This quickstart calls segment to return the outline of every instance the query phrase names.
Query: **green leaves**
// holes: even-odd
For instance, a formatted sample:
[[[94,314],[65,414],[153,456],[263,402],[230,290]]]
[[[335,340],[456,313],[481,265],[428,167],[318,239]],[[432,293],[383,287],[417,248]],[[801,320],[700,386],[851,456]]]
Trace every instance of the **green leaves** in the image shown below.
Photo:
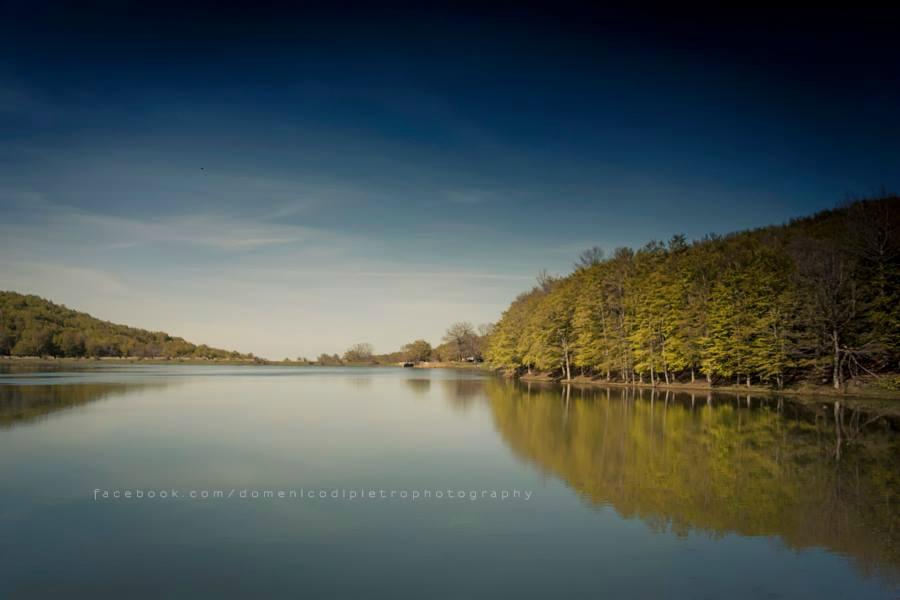
[[[199,346],[161,332],[152,332],[103,321],[32,295],[24,295],[13,292],[0,292],[0,355],[29,356],[94,357],[243,358],[240,354],[203,345]]]
[[[565,373],[568,362],[590,373],[626,381],[645,378],[656,382],[705,374],[710,378],[737,378],[781,387],[787,380],[807,377],[820,378],[825,372],[838,383],[843,375],[900,368],[900,231],[897,196],[858,203],[790,224],[689,243],[682,234],[674,236],[668,244],[653,241],[636,252],[620,248],[607,260],[597,247],[583,254],[572,274],[562,279],[543,275],[534,289],[516,299],[498,323],[487,352],[488,361],[500,367]]]

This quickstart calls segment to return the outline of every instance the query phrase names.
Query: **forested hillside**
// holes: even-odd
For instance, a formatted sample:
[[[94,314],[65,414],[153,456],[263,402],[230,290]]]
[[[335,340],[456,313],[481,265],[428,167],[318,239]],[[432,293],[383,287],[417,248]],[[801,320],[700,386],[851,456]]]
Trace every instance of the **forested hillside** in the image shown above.
[[[849,377],[900,371],[900,200],[895,195],[858,202],[783,225],[689,242],[679,234],[666,243],[653,241],[636,251],[621,247],[607,257],[596,248],[583,254],[574,272],[564,278],[541,277],[537,287],[519,296],[505,312],[493,333],[486,356],[493,365],[517,371],[553,371],[568,379],[579,374],[632,383],[668,383],[704,377],[711,382],[762,383],[778,387],[802,379],[841,388]]]
[[[0,291],[0,355],[78,357],[158,357],[181,358],[252,358],[252,356],[194,344],[162,332],[154,332],[106,322],[35,296]]]

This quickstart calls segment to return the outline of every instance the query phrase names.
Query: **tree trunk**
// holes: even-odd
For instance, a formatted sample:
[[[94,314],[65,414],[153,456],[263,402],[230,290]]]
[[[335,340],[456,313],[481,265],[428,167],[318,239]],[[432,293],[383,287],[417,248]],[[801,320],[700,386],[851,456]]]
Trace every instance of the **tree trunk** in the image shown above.
[[[840,361],[840,356],[839,335],[836,328],[832,330],[833,350],[834,353],[833,358],[833,385],[836,390],[840,390],[842,387],[842,377]]]
[[[835,427],[836,441],[835,456],[836,460],[840,460],[841,456],[842,444],[843,441],[842,420],[843,413],[840,401],[835,401],[834,406]]]
[[[667,386],[669,383],[669,379],[668,364],[665,357],[665,337],[662,337],[661,346],[661,357],[663,361],[664,379]]]
[[[690,373],[691,379],[691,383],[694,383],[695,381],[695,370],[693,366],[691,366]]]

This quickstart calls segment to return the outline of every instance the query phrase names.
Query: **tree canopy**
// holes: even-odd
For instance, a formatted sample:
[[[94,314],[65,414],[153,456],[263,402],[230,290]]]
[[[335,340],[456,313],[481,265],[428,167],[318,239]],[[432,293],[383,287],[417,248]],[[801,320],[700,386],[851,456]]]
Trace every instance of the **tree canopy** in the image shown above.
[[[356,343],[346,351],[343,356],[343,361],[350,363],[368,362],[372,360],[374,353],[374,349],[371,343]]]
[[[0,355],[27,356],[84,357],[153,357],[219,359],[253,359],[252,354],[244,354],[191,343],[163,332],[154,332],[107,322],[33,295],[25,295],[9,291],[0,291]]]
[[[857,202],[787,224],[689,242],[679,234],[666,243],[653,241],[636,251],[624,247],[607,256],[595,247],[582,254],[573,273],[560,279],[542,272],[534,289],[519,296],[498,321],[485,356],[495,366],[516,370],[553,371],[569,379],[574,372],[634,383],[667,383],[704,376],[710,381],[759,382],[780,387],[790,380],[807,379],[842,387],[848,377],[900,370],[900,200],[895,195]]]
[[[429,342],[420,339],[404,345],[401,351],[405,361],[416,362],[422,362],[431,360],[432,351],[432,347]]]

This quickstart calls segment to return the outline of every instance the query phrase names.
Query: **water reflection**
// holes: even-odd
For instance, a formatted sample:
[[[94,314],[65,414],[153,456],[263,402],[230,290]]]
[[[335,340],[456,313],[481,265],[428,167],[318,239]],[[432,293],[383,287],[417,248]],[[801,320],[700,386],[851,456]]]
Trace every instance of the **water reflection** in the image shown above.
[[[274,482],[359,482],[362,472],[373,482],[473,481],[488,486],[512,480],[530,486],[536,469],[563,481],[591,507],[610,506],[623,517],[640,519],[657,531],[704,533],[714,538],[729,535],[778,537],[790,549],[820,548],[849,557],[862,573],[900,584],[899,434],[882,423],[866,425],[867,417],[839,407],[844,427],[836,429],[833,405],[809,407],[785,399],[527,384],[446,372],[248,369],[240,371],[159,368],[12,379],[19,384],[0,384],[0,427],[12,427],[97,401],[128,395],[97,424],[88,413],[63,427],[0,433],[8,490],[0,510],[11,541],[44,528],[43,542],[29,545],[17,582],[43,580],[44,549],[58,542],[59,522],[79,535],[63,553],[67,556],[83,547],[99,552],[96,531],[115,532],[108,519],[120,518],[123,528],[150,517],[153,526],[133,531],[153,549],[162,530],[191,553],[151,557],[190,566],[194,543],[213,531],[229,532],[235,522],[245,527],[236,537],[210,538],[205,548],[214,553],[232,544],[254,549],[227,566],[274,581],[266,567],[289,555],[316,565],[323,547],[334,548],[335,573],[383,554],[382,539],[398,539],[395,551],[410,553],[404,565],[463,539],[478,541],[451,556],[472,558],[471,569],[490,564],[490,574],[517,573],[519,589],[542,591],[547,557],[542,547],[571,548],[583,561],[565,573],[594,573],[598,556],[606,556],[603,585],[619,576],[631,582],[633,557],[669,561],[655,572],[659,578],[689,577],[693,556],[677,558],[649,546],[672,539],[622,526],[611,510],[596,514],[579,506],[555,481],[535,504],[498,508],[486,503],[451,509],[475,525],[440,530],[448,521],[447,505],[271,505],[137,505],[118,512],[85,498],[69,513],[57,512],[59,504],[36,502],[97,484],[84,474],[103,471],[110,482],[208,482],[208,486],[270,485]],[[820,562],[769,552],[752,554],[752,542],[701,551],[727,554],[726,565],[750,555],[769,561],[764,568],[809,569],[809,576],[832,582],[846,575],[844,570],[824,574]],[[672,597],[714,596],[717,577],[702,575],[702,587]],[[144,554],[124,562],[130,577],[140,579],[146,559]],[[372,531],[373,549],[354,556],[362,529]],[[129,403],[144,390],[172,386],[150,402]],[[525,468],[498,445],[496,437],[532,467]],[[132,551],[104,540],[114,557]],[[317,537],[310,538],[309,523],[325,523]],[[20,470],[17,453],[35,457]],[[448,572],[440,567],[428,575],[437,581]],[[271,544],[273,530],[290,546]],[[422,536],[419,527],[427,523],[434,537]],[[342,536],[332,523],[349,522]],[[291,565],[276,574],[301,573]],[[628,542],[632,553],[616,559]],[[598,583],[585,574],[581,586]],[[519,573],[522,560],[534,560]]]
[[[450,405],[454,408],[461,411],[466,411],[476,402],[483,399],[484,389],[484,379],[473,379],[460,378],[456,379],[445,379],[441,381],[445,393],[445,397]]]
[[[161,388],[167,386],[169,382],[153,382],[111,383],[88,383],[45,385],[0,385],[0,428],[9,428],[25,423],[41,420],[51,414],[106,399],[150,388]]]
[[[431,386],[431,379],[425,378],[409,378],[404,380],[407,386],[417,395],[426,395],[430,392]]]
[[[885,424],[875,425],[844,448],[842,460],[835,460],[835,422],[801,405],[777,399],[619,389],[577,389],[491,380],[485,384],[496,428],[511,449],[543,471],[558,476],[591,503],[612,506],[622,516],[640,518],[654,528],[682,535],[700,530],[718,537],[732,532],[746,536],[778,536],[791,549],[822,547],[851,557],[862,571],[900,582],[900,511],[896,508],[900,483],[900,437]]]

